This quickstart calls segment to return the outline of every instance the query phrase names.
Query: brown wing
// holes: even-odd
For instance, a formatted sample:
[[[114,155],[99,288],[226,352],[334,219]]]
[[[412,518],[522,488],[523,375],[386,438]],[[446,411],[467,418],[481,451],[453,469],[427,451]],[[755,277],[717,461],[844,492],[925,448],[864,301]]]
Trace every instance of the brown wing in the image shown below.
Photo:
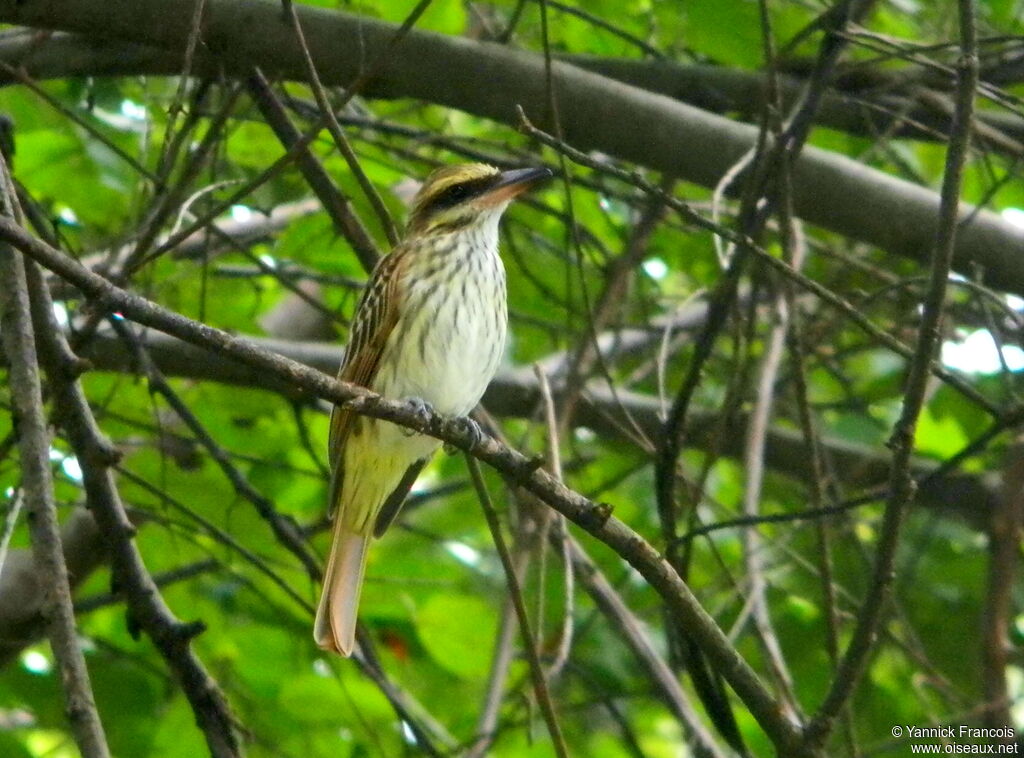
[[[382,353],[388,338],[398,319],[400,297],[398,280],[404,256],[396,249],[378,264],[360,301],[354,318],[348,346],[338,374],[338,379],[371,388],[378,371]],[[332,473],[329,500],[329,507],[332,512],[336,509],[343,479],[343,454],[345,443],[354,425],[361,422],[359,417],[336,405],[331,413],[329,443],[329,456]]]

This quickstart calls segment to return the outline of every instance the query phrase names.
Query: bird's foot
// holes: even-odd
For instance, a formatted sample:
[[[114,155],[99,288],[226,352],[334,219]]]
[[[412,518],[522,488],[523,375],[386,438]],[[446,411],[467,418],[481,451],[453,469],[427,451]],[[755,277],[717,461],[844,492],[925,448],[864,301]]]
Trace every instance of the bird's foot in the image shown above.
[[[488,435],[483,430],[477,421],[471,417],[466,416],[455,419],[462,432],[469,436],[470,440],[468,449],[472,450],[485,441]],[[458,450],[452,445],[445,443],[445,451],[449,454],[454,454]]]
[[[417,420],[422,425],[427,425],[436,413],[431,405],[421,398],[415,397],[405,398],[405,402],[409,405]],[[403,427],[403,433],[410,437],[420,433],[415,430],[405,427]]]
[[[483,443],[488,436],[477,421],[470,416],[460,418],[460,422],[464,432],[470,437],[470,450]]]

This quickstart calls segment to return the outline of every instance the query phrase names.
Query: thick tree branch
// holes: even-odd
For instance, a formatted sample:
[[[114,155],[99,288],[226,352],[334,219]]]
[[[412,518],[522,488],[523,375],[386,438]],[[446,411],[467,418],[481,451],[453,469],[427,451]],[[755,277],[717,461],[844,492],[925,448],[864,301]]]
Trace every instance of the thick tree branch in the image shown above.
[[[928,90],[929,97],[919,83],[906,90],[904,78],[879,70],[870,73],[862,72],[857,82],[835,82],[822,98],[816,118],[818,124],[864,137],[887,134],[893,137],[942,142],[947,139],[951,123],[952,99],[947,110],[936,106],[935,100],[947,98],[944,93]],[[767,105],[767,74],[707,64],[684,65],[664,59],[635,59],[574,55],[561,59],[576,66],[652,92],[658,93],[714,113],[737,113],[746,120],[755,121]],[[977,137],[987,146],[1013,156],[1024,150],[1024,119],[999,112],[986,112],[979,117],[981,130]],[[777,81],[784,108],[795,101],[804,85],[800,77],[781,73]]]
[[[757,129],[557,61],[551,70],[561,113],[561,129],[565,142],[636,162],[705,186],[712,186],[756,142]],[[388,65],[376,73],[364,92],[370,96],[419,98],[515,125],[517,104],[543,129],[551,126],[544,118],[549,100],[541,56],[496,45],[412,30],[391,53]],[[939,216],[939,197],[935,192],[877,171],[833,153],[808,146],[793,166],[794,208],[798,217],[899,255],[926,262]],[[96,67],[112,73],[178,73],[190,30],[190,0],[66,0],[61,3],[0,1],[0,21],[102,37],[106,46],[117,42],[154,46],[172,55],[132,48],[150,67],[134,71],[110,58]],[[203,25],[202,48],[192,67],[196,74],[226,71],[246,77],[255,64],[271,75],[305,81],[306,69],[291,26],[282,19],[279,4],[259,0],[209,0]],[[371,19],[302,5],[296,9],[307,35],[306,41],[324,85],[347,85],[389,43],[398,27]],[[1024,268],[1017,265],[1024,232],[994,214],[982,211],[960,230],[955,246],[954,269],[972,276],[972,265],[980,266],[989,285],[1024,294]],[[9,44],[5,59],[23,64],[35,77],[74,73],[56,69],[53,60],[33,70],[33,58],[45,59],[46,43]],[[79,57],[91,43],[80,43]]]

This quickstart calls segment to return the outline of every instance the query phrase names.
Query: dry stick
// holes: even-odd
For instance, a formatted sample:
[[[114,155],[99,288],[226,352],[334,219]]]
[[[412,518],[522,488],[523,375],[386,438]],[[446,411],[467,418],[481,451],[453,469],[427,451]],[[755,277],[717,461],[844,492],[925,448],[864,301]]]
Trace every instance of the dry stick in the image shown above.
[[[110,470],[119,454],[99,429],[80,384],[75,377],[76,358],[71,351],[54,316],[52,304],[42,274],[31,260],[25,262],[32,295],[33,315],[45,328],[36,330],[42,339],[40,354],[53,387],[58,418],[81,465],[88,504],[98,526],[107,537],[113,575],[133,619],[150,637],[182,687],[213,758],[238,758],[240,754],[235,731],[235,720],[217,684],[190,648],[190,640],[204,629],[200,622],[184,624],[176,618],[161,596],[133,541],[134,528],[127,516]]]
[[[573,640],[574,586],[573,568],[567,544],[569,535],[564,516],[555,513],[554,530],[549,519],[542,528],[561,546],[560,551],[563,557],[564,596],[563,621],[558,646],[548,671],[548,678],[553,679],[559,675],[568,661]],[[535,363],[534,371],[544,404],[545,419],[548,436],[547,442],[550,471],[558,482],[563,482],[561,459],[559,445],[559,432],[551,390],[547,377],[539,365]],[[547,534],[542,534],[538,542],[538,549],[544,551]],[[540,569],[543,577],[544,565],[542,560]],[[539,623],[539,631],[543,636],[543,628]],[[541,603],[545,593],[541,590]]]
[[[477,720],[475,740],[465,758],[481,758],[486,755],[497,733],[498,719],[503,695],[504,685],[507,679],[512,659],[515,628],[513,622],[514,612],[512,596],[508,594],[503,605],[499,624],[483,706]],[[523,576],[527,563],[528,553],[524,550],[517,550],[514,560],[517,576]]]
[[[956,107],[941,192],[940,218],[925,301],[913,359],[910,365],[902,411],[889,441],[893,454],[889,495],[885,509],[870,588],[864,600],[852,638],[835,676],[831,689],[807,730],[808,745],[822,745],[831,731],[834,720],[853,692],[865,668],[868,655],[874,645],[884,606],[890,592],[903,513],[914,498],[916,487],[910,468],[917,420],[922,408],[929,379],[929,367],[940,339],[947,282],[953,256],[959,209],[959,195],[964,165],[969,147],[978,65],[972,0],[959,0],[961,55],[957,67],[958,75]]]
[[[791,326],[791,308],[780,288],[775,294],[772,310],[774,322],[770,330],[757,384],[756,400],[750,415],[744,453],[745,484],[742,505],[744,515],[759,516],[764,478],[766,439],[775,401],[775,390],[783,357],[785,342]],[[798,717],[799,705],[794,693],[794,685],[773,625],[767,599],[767,583],[763,553],[767,545],[756,528],[742,531],[743,561],[750,586],[749,606],[757,635],[765,651],[768,665],[774,674],[785,703],[790,708],[792,717]],[[777,87],[777,62],[766,0],[759,2],[763,45],[769,74],[768,119],[773,136],[782,139],[782,126],[778,119],[782,106]],[[778,179],[775,189],[775,207],[780,207],[790,203],[790,162],[784,149],[778,156]],[[804,249],[790,247],[785,250],[795,271],[802,270]]]
[[[326,121],[328,131],[371,205],[378,218],[386,237],[392,246],[397,245],[400,238],[393,219],[379,194],[363,170],[335,115],[316,69],[315,63],[307,45],[300,21],[293,5],[289,1],[286,5],[286,12],[294,29],[317,105],[320,109],[322,118]],[[425,10],[432,0],[422,0],[421,4]]]
[[[790,287],[786,288],[790,305],[792,322],[791,336],[791,372],[800,426],[808,451],[811,474],[810,494],[812,510],[821,511],[826,508],[827,492],[826,477],[819,431],[811,412],[805,362],[806,346],[801,317]],[[831,555],[830,532],[827,518],[817,518],[818,560],[826,622],[826,649],[834,667],[839,663],[839,622]]]
[[[78,641],[69,580],[63,555],[49,461],[50,444],[37,369],[37,357],[23,257],[8,245],[0,245],[0,325],[4,350],[9,366],[9,382],[19,443],[24,496],[28,504],[33,556],[44,592],[43,611],[52,650],[58,663],[66,711],[75,740],[85,758],[109,758],[110,753],[96,707],[85,659]],[[11,184],[5,165],[0,167],[5,218],[14,212]]]
[[[780,276],[781,296],[788,311],[790,323],[788,337],[791,368],[798,419],[810,460],[810,496],[812,509],[820,510],[826,507],[826,484],[820,437],[811,412],[805,362],[807,351],[803,320],[794,286],[789,279]],[[776,213],[783,258],[792,262],[795,271],[806,258],[806,240],[801,223],[794,217],[792,173],[792,161],[784,155],[780,165],[777,209]],[[832,564],[829,524],[827,518],[816,518],[814,522],[818,544],[816,553],[825,609],[826,646],[833,669],[839,664],[839,623]],[[772,39],[767,38],[767,47],[772,65],[769,70],[770,98],[781,112],[780,87],[776,65],[778,59]],[[852,725],[852,714],[847,712],[846,723],[851,752],[856,753]],[[767,0],[762,0],[761,5],[762,18],[769,24]]]
[[[745,478],[742,509],[745,516],[754,517],[759,515],[764,480],[766,440],[774,403],[776,385],[782,361],[786,337],[790,326],[790,310],[783,294],[779,291],[773,308],[775,320],[768,337],[765,353],[761,362],[755,403],[750,415],[743,459]],[[749,585],[749,606],[754,625],[765,651],[767,660],[794,718],[798,711],[793,682],[773,626],[767,600],[767,585],[763,552],[768,544],[754,528],[742,531],[743,559]],[[794,269],[798,269],[803,261],[793,260]]]
[[[366,272],[372,271],[380,257],[380,253],[370,235],[345,196],[331,179],[316,156],[307,147],[301,147],[296,156],[296,164],[307,183],[319,199],[337,231],[343,235],[352,247]],[[249,92],[265,120],[285,149],[289,151],[302,140],[302,135],[292,123],[283,107],[260,70],[256,68],[247,81]]]
[[[196,48],[200,35],[206,0],[197,0],[194,7],[183,59],[182,68],[178,84],[173,100],[168,109],[168,118],[164,133],[165,137],[158,163],[161,168],[170,166],[172,162],[168,159],[177,151],[182,143],[174,137],[177,118],[181,112],[187,86],[193,66]]]
[[[809,458],[810,500],[811,509],[821,511],[827,508],[828,484],[820,434],[812,414],[805,357],[809,353],[803,318],[793,283],[783,278],[780,283],[789,311],[790,320],[789,347],[792,380],[799,423]],[[830,520],[827,516],[813,519],[817,542],[816,558],[821,585],[825,624],[825,645],[834,671],[839,664],[839,616],[833,567]],[[806,240],[801,223],[793,217],[791,177],[788,164],[781,175],[780,201],[777,210],[781,244],[785,258],[796,261],[806,258]],[[853,713],[847,710],[844,723],[850,753],[856,755],[855,732],[853,728]]]
[[[378,395],[365,388],[345,383],[218,329],[194,321],[118,287],[7,220],[0,217],[0,237],[81,290],[101,310],[118,311],[130,319],[258,370],[267,381],[283,382],[301,392],[342,405],[356,413],[395,423],[441,440],[467,452],[501,472],[510,481],[532,493],[614,550],[640,573],[697,640],[773,742],[791,757],[817,754],[801,747],[801,730],[781,714],[778,704],[677,574],[653,546],[611,514],[611,506],[596,503],[569,489],[538,469],[537,463],[491,438],[480,439],[463,419],[449,419]]]
[[[501,531],[501,526],[491,500],[476,458],[467,453],[465,457],[482,508],[503,566],[510,595],[513,602],[530,670],[536,697],[558,758],[568,758],[568,753],[554,709],[533,634],[513,561]]]
[[[184,149],[192,147],[194,141],[189,139],[198,128],[202,120],[209,117],[202,107],[208,95],[214,84],[214,79],[207,77],[198,81],[191,95],[191,106],[180,128],[173,133],[164,130],[164,140],[165,146],[161,151],[160,160],[156,168],[157,175],[160,180],[159,189],[163,190],[178,159]]]

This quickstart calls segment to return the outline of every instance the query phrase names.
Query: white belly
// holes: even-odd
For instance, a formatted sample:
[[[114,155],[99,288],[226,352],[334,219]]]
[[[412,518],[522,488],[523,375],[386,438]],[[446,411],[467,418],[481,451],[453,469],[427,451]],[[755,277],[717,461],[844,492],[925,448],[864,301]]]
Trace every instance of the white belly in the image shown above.
[[[440,414],[451,416],[464,416],[475,407],[498,368],[505,346],[507,315],[504,268],[497,254],[496,222],[488,244],[471,256],[464,250],[445,259],[445,267],[456,273],[454,287],[437,284],[439,280],[403,282],[404,295],[399,317],[383,349],[373,389],[389,399],[421,398]],[[409,432],[387,422],[366,420],[362,430],[362,444],[345,446],[345,482],[342,490],[341,517],[348,519],[348,528],[360,534],[372,529],[379,507],[395,488],[411,463],[432,455],[441,444],[434,438]],[[366,450],[374,451],[370,459],[365,455]]]
[[[431,287],[429,283],[419,281],[408,284],[407,307],[394,328],[381,362],[381,371],[376,388],[384,395],[398,399],[419,397],[443,415],[466,415],[476,406],[497,370],[504,351],[507,318],[504,269],[495,249],[482,254],[478,252],[472,261],[453,261],[452,266],[459,267],[458,285],[454,287]]]

